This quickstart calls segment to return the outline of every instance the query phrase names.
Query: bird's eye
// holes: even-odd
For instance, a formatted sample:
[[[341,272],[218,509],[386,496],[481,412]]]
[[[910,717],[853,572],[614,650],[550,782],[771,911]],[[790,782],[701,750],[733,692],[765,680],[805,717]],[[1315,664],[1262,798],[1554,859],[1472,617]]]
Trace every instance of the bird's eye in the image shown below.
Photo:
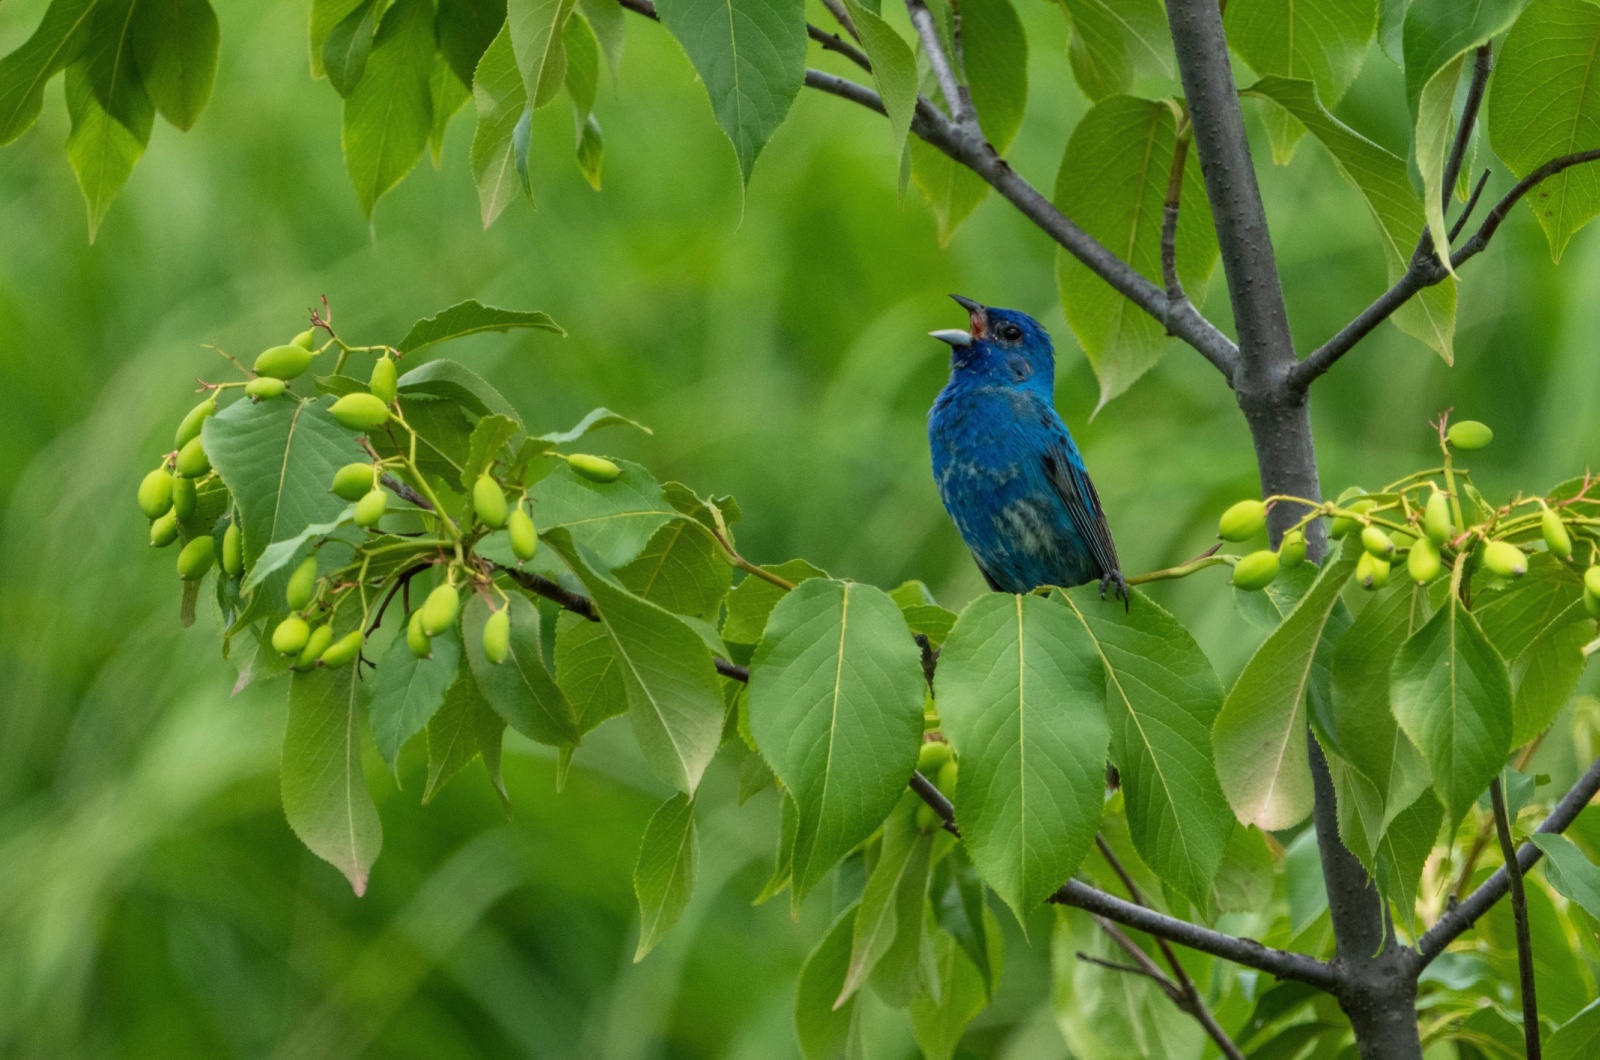
[[[1000,336],[1007,341],[1018,341],[1022,336],[1022,331],[1019,326],[1012,324],[1005,324],[1000,330]]]

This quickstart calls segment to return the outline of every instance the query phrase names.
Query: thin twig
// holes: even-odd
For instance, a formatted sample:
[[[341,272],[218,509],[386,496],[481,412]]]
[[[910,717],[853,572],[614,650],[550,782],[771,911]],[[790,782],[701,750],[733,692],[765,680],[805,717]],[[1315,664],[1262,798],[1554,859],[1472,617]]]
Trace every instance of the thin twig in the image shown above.
[[[1443,209],[1448,210],[1454,188],[1470,142],[1479,110],[1492,68],[1492,45],[1486,42],[1475,51],[1473,75],[1464,104],[1452,149],[1445,166],[1441,191]]]
[[[433,504],[419,492],[392,474],[383,474],[380,479],[381,483],[402,498],[419,508],[430,511],[434,509]]]
[[[847,58],[865,71],[870,72],[872,68],[870,61],[865,54],[835,33],[830,33],[808,22],[807,27],[808,36],[825,50],[833,51]]]
[[[1471,894],[1442,916],[1417,942],[1415,963],[1419,971],[1445,950],[1447,946],[1468,929],[1508,892],[1509,886],[1508,870],[1504,865]],[[1540,834],[1562,833],[1600,791],[1600,757],[1562,798],[1535,831]],[[1516,862],[1523,875],[1532,869],[1542,855],[1541,849],[1529,841],[1517,849]]]
[[[1148,968],[1131,964],[1124,964],[1097,957],[1080,950],[1075,952],[1075,956],[1084,962],[1111,970],[1149,977],[1171,997],[1174,987],[1166,977],[1160,973],[1159,969],[1152,967]],[[1100,918],[1096,918],[1102,928],[1120,933],[1111,923]]]
[[[1515,847],[1502,786],[1498,774],[1489,784],[1495,823],[1509,882],[1516,939],[1526,1054],[1527,1060],[1540,1060],[1542,1051],[1535,986],[1533,955],[1523,877]]]
[[[599,621],[599,614],[592,601],[586,597],[572,591],[541,575],[512,567],[497,566],[497,570],[509,577],[524,589],[554,602],[562,607],[591,621]]]
[[[966,124],[970,118],[963,106],[963,98],[957,77],[944,50],[931,12],[923,0],[906,0],[908,12],[912,23],[918,34],[952,119],[959,125]]]
[[[1470,219],[1490,176],[1490,170],[1485,168],[1467,201],[1460,216],[1452,227],[1448,237],[1453,243]]]
[[[1175,310],[1187,304],[1189,300],[1179,278],[1176,261],[1176,242],[1183,178],[1191,135],[1186,124],[1177,133],[1163,209],[1163,219],[1161,235],[1161,255],[1162,269],[1169,309]],[[1168,335],[1172,334],[1169,326]]]
[[[856,40],[860,41],[860,35],[849,14],[840,0],[823,0],[823,4],[839,24]]]

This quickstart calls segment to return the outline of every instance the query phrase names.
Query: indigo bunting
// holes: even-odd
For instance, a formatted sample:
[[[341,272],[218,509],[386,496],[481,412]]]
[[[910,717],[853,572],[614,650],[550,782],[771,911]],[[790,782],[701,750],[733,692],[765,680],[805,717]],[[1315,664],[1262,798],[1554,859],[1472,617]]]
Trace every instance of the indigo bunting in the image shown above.
[[[1109,587],[1126,602],[1127,590],[1105,514],[1078,449],[1053,404],[1054,363],[1052,339],[1035,319],[1018,311],[987,307],[961,296],[952,296],[970,314],[970,327],[931,333],[952,347],[950,379],[931,408],[928,427],[933,471],[942,501],[990,586],[996,591],[1022,594],[1043,585],[1070,587],[1099,579],[1102,597]]]

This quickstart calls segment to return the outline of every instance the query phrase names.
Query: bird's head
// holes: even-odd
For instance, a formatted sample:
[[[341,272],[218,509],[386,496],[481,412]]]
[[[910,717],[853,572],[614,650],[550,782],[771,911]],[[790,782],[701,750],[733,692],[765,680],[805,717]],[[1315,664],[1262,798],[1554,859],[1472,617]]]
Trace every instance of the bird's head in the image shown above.
[[[1042,389],[1047,395],[1053,391],[1053,345],[1048,333],[1034,318],[1020,311],[988,307],[960,295],[951,295],[969,313],[969,328],[934,331],[931,336],[951,345],[952,350],[951,365],[953,377],[964,377],[993,384]]]

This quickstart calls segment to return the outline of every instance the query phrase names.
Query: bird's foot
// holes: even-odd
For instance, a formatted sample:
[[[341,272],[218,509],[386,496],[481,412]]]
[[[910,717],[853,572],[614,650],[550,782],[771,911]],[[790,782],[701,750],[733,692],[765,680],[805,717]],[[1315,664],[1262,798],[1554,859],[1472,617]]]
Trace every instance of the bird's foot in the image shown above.
[[[1105,599],[1109,587],[1114,597],[1119,597],[1123,600],[1126,611],[1130,606],[1129,595],[1126,580],[1121,570],[1109,572],[1102,577],[1099,584],[1101,600]]]

